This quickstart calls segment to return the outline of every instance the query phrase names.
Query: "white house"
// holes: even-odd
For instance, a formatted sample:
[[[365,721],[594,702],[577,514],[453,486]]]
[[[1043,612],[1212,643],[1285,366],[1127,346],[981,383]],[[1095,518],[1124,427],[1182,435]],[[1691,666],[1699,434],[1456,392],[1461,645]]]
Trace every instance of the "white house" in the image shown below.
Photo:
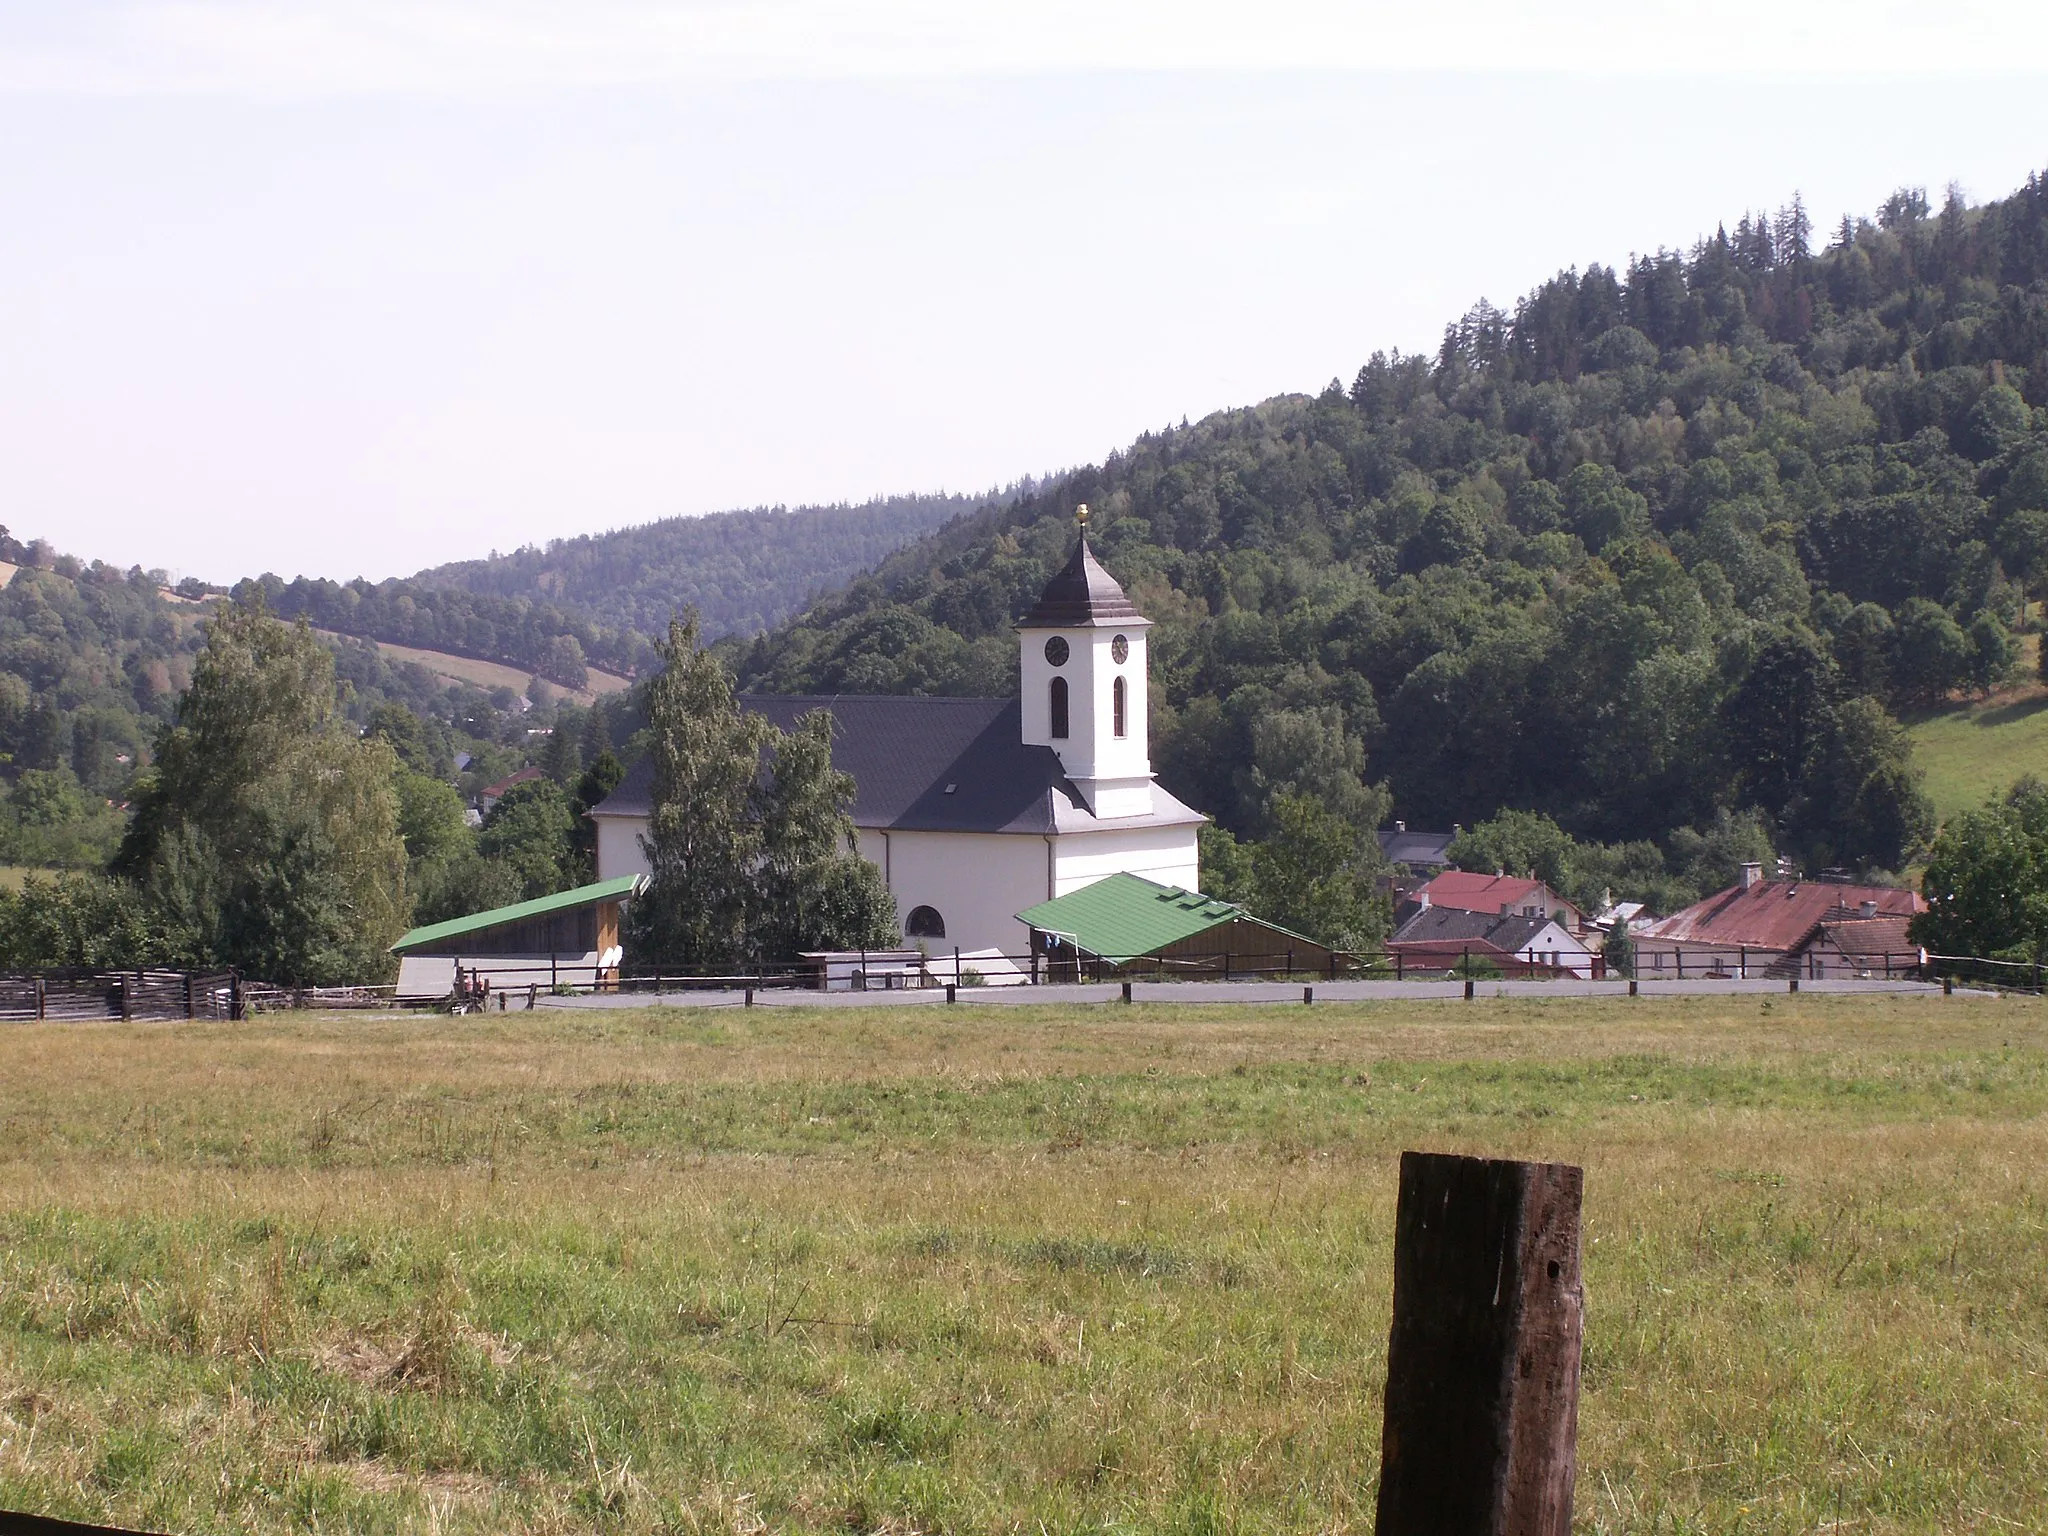
[[[1468,958],[1493,963],[1509,976],[1572,976],[1587,980],[1604,973],[1604,963],[1588,946],[1552,917],[1471,911],[1431,905],[1418,908],[1389,939],[1387,949],[1409,967],[1451,967]]]
[[[742,705],[787,730],[807,711],[825,708],[835,717],[834,764],[854,778],[859,851],[883,872],[908,940],[948,959],[955,948],[991,981],[1028,969],[1029,930],[1013,914],[1122,871],[1168,886],[1198,889],[1197,830],[1206,819],[1157,786],[1148,758],[1147,621],[1091,554],[1084,524],[1073,554],[1019,625],[1021,698],[982,699],[876,696],[742,696]],[[653,763],[643,759],[610,798],[594,808],[599,879],[645,872]]]

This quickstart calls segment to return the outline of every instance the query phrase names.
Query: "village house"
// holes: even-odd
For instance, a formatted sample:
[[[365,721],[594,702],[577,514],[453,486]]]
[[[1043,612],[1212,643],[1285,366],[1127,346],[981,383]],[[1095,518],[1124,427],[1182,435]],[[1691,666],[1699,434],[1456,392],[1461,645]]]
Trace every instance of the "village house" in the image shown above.
[[[1554,919],[1571,932],[1583,932],[1587,924],[1580,909],[1537,879],[1445,869],[1412,892],[1396,911],[1397,922],[1404,922],[1420,909],[1435,907],[1473,913]]]
[[[1508,976],[1597,978],[1605,974],[1604,960],[1564,925],[1551,916],[1516,913],[1491,913],[1430,905],[1415,910],[1388,941],[1388,949],[1403,971],[1450,969],[1467,960],[1490,962]]]
[[[1909,915],[1863,915],[1873,903],[1861,903],[1856,916],[1822,920],[1794,953],[1799,975],[1811,979],[1881,979],[1914,972],[1924,963],[1925,951],[1908,937]]]
[[[1925,909],[1925,901],[1911,890],[1789,878],[1765,879],[1760,863],[1743,864],[1740,882],[1641,930],[1634,938],[1637,975],[1652,979],[1710,975],[1787,977],[1808,974],[1808,967],[1831,966],[1828,975],[1909,970],[1919,954],[1904,938],[1905,921]],[[1872,945],[1897,945],[1897,949],[1870,949]]]
[[[1391,829],[1381,829],[1376,834],[1382,853],[1398,880],[1425,880],[1450,865],[1449,847],[1463,829],[1454,824],[1449,832],[1434,832],[1410,828],[1406,821],[1396,820]]]
[[[515,788],[525,784],[539,781],[543,776],[540,767],[528,766],[517,771],[508,777],[483,788],[479,793],[476,806],[481,815],[487,817],[499,802]]]
[[[860,853],[880,869],[897,906],[906,945],[971,966],[991,982],[1024,979],[1030,969],[1030,929],[1015,914],[1121,872],[1185,890],[1198,888],[1197,831],[1206,819],[1156,784],[1149,759],[1146,620],[1094,557],[1086,539],[1085,510],[1073,554],[1018,625],[1021,697],[1008,699],[854,696],[741,696],[740,705],[785,730],[812,709],[829,710],[835,721],[833,762],[856,782],[852,811]],[[611,796],[593,809],[600,880],[650,872],[643,840],[650,826],[653,763],[643,758]]]

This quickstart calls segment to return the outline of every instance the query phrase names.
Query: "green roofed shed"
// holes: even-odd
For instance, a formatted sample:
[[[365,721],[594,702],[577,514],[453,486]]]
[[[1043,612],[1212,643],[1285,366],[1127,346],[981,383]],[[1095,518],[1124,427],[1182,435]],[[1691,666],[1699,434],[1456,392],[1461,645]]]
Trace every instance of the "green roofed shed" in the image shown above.
[[[497,930],[530,925],[540,927],[544,921],[622,903],[637,895],[648,877],[635,874],[585,886],[411,930],[392,946],[392,952],[402,955],[413,953],[457,954],[503,952],[473,947],[487,934]],[[564,945],[541,943],[522,946],[527,949],[568,948]]]
[[[1332,950],[1316,941],[1252,916],[1238,905],[1182,888],[1165,886],[1127,873],[1118,873],[1015,914],[1032,929],[1033,953],[1049,956],[1054,971],[1110,968],[1165,975],[1325,972],[1334,964]]]

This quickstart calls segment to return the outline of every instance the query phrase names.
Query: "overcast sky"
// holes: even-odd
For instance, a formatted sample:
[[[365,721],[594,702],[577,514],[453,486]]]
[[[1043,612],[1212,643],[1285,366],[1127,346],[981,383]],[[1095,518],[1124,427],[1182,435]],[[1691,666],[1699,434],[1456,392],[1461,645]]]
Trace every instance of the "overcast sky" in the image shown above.
[[[1995,198],[2048,164],[2048,6],[1968,4],[1312,4],[754,0],[749,4],[407,0],[0,2],[0,522],[79,554],[223,580],[259,571],[370,577],[677,513],[991,485],[1099,458],[1146,428],[1350,376],[1374,348],[1433,349],[1445,324],[1483,295],[1504,306],[1557,269],[1677,245],[1801,190],[1821,230],[1907,183]]]

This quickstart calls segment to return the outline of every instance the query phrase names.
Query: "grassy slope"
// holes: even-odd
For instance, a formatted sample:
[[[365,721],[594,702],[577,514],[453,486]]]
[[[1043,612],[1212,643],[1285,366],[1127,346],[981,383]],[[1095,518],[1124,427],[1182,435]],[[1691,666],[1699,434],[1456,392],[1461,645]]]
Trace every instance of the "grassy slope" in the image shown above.
[[[466,682],[486,690],[505,685],[523,694],[533,674],[513,666],[432,650],[376,641],[377,650],[393,663],[414,662],[447,679]],[[614,693],[630,687],[630,680],[592,668],[586,690],[557,689],[560,693],[586,705],[597,695]],[[320,634],[336,639],[355,639],[335,632],[320,630]]]
[[[1399,1149],[1420,1146],[1575,1159],[1588,1167],[1588,1324],[1577,1530],[1975,1532],[2033,1526],[2048,1477],[2048,1029],[2035,1002],[1807,998],[1441,1003],[1228,1010],[683,1012],[387,1022],[323,1017],[230,1027],[12,1026],[0,1031],[0,1504],[172,1529],[1040,1530],[1369,1530]]]
[[[1915,764],[1926,771],[1926,786],[1941,820],[1985,802],[2028,772],[2048,777],[2048,686],[2035,682],[2039,635],[2025,635],[2022,663],[2028,682],[1984,701],[1913,719],[1907,731],[1913,743]]]

